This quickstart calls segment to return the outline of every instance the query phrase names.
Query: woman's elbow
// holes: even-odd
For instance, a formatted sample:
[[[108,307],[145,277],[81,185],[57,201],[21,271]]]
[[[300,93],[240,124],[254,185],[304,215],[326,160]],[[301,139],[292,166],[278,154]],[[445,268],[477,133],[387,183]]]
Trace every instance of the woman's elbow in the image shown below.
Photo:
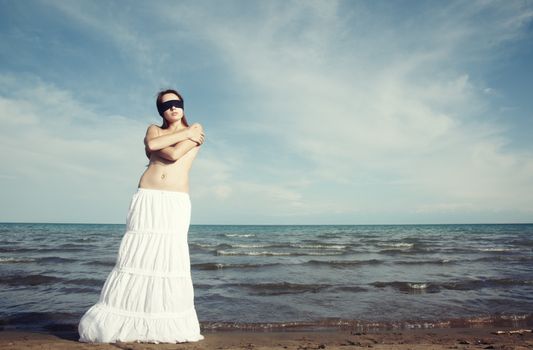
[[[153,152],[158,150],[160,149],[156,149],[156,145],[154,144],[153,140],[149,140],[151,141],[145,142],[146,148],[149,152]]]

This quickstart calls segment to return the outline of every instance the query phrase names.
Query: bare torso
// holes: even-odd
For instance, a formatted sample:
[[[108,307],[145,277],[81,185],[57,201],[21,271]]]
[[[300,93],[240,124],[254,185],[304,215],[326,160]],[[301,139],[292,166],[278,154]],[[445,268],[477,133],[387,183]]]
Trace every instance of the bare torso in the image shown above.
[[[144,188],[184,192],[189,192],[189,172],[192,166],[192,163],[196,156],[199,150],[199,147],[194,147],[184,155],[176,161],[172,161],[161,157],[155,152],[150,153],[150,161],[148,167],[144,172],[139,181],[138,187]],[[162,130],[160,128],[158,136],[168,133],[168,131]]]

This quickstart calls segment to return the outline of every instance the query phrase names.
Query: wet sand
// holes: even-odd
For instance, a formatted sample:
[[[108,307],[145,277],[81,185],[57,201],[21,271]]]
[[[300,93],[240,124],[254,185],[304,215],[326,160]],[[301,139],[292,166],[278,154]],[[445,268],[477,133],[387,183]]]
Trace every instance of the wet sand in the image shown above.
[[[252,332],[234,331],[201,332],[206,339],[193,343],[171,344],[129,343],[91,344],[78,342],[78,334],[73,332],[42,333],[21,331],[0,331],[0,349],[56,349],[60,350],[75,349],[186,349],[289,349],[300,350],[323,349],[410,349],[414,350],[423,349],[433,350],[440,349],[533,349],[533,335],[530,329],[508,328],[449,328],[447,329],[424,329],[393,331],[359,332],[334,330],[320,331]],[[495,334],[503,330],[502,334]]]

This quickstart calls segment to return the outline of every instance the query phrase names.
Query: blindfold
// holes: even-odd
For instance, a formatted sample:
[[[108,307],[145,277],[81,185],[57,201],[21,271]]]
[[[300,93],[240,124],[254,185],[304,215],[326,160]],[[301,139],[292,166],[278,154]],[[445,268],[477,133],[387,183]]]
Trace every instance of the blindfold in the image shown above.
[[[174,106],[174,107],[183,109],[183,101],[181,100],[170,100],[160,104],[158,107],[158,111],[161,117],[162,116],[163,118],[163,113],[168,109]]]

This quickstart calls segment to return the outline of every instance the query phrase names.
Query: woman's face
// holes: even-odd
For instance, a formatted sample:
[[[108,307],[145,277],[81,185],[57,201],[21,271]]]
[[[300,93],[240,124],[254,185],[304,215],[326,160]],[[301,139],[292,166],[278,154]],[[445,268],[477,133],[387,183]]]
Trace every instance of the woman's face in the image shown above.
[[[184,112],[182,108],[178,108],[173,106],[162,113],[165,118],[169,123],[181,120],[184,114]],[[172,100],[180,100],[180,98],[175,94],[171,93],[167,93],[162,96],[161,101],[162,103]]]

